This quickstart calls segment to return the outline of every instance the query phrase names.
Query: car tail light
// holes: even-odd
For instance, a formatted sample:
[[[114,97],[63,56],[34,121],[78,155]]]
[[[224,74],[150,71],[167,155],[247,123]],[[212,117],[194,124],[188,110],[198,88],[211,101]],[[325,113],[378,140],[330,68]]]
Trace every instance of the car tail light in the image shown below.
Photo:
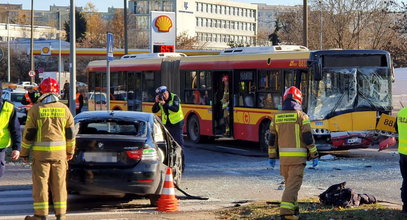
[[[141,150],[127,151],[126,152],[129,158],[134,159],[141,159],[143,154],[143,149],[139,149]]]

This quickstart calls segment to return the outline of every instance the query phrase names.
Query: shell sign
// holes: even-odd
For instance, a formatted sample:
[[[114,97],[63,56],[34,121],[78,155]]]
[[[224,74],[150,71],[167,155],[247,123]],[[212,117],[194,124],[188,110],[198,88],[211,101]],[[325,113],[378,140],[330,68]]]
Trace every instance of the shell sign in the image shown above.
[[[51,48],[49,47],[42,47],[41,51],[41,55],[51,55]]]
[[[174,27],[173,26],[172,20],[167,16],[166,15],[162,15],[158,17],[157,18],[155,21],[155,27],[157,27],[158,31],[161,32],[169,32],[170,28]]]
[[[175,12],[152,11],[151,10],[150,22],[151,26],[150,27],[150,46],[151,52],[155,52],[154,48],[158,48],[155,46],[164,46],[165,48],[169,48],[166,46],[173,46],[175,49],[176,29],[176,25]]]

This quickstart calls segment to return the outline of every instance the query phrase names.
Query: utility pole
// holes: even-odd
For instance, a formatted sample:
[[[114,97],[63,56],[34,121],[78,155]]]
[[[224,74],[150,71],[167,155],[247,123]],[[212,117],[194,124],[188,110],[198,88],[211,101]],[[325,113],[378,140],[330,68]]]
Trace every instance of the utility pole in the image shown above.
[[[76,92],[76,35],[75,6],[75,0],[70,0],[70,85],[69,104],[69,108],[73,116],[77,115],[76,114],[76,106],[75,102]]]
[[[128,54],[128,41],[127,24],[127,0],[124,0],[124,35],[125,45],[125,49],[124,47],[125,51],[124,54]]]
[[[8,33],[7,40],[7,50],[8,48],[7,57],[7,67],[8,65],[7,74],[7,82],[10,83],[11,81],[11,70],[10,57],[11,59],[10,50],[10,29],[9,12],[8,10],[7,19],[7,29]]]
[[[58,10],[58,22],[59,38],[59,48],[58,65],[58,81],[61,87],[62,81],[61,83],[62,66],[62,58],[61,49],[62,45],[61,34],[61,12],[62,11]]]
[[[323,48],[323,15],[322,2],[321,0],[319,1],[320,7],[320,50],[324,49]]]
[[[33,71],[35,70],[34,61],[34,57],[33,50],[34,46],[33,31],[34,17],[33,0],[31,0],[31,34],[30,49],[30,53],[31,67],[31,71]],[[31,79],[31,84],[35,83],[34,82],[34,77],[36,76],[32,76]]]
[[[307,0],[303,0],[303,43],[304,45],[302,46],[308,47],[308,5]]]

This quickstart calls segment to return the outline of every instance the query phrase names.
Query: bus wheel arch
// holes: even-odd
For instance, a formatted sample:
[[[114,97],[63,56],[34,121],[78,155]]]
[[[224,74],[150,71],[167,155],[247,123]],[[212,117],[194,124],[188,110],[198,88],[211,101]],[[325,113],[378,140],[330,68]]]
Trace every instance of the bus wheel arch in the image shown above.
[[[200,124],[199,119],[197,115],[193,113],[192,113],[188,116],[187,121],[187,132],[189,139],[195,143],[197,143],[201,142],[200,128]]]
[[[267,152],[268,150],[268,141],[270,133],[269,134],[269,129],[271,121],[270,119],[265,119],[260,123],[259,130],[259,146],[261,151],[263,152]]]
[[[121,111],[122,110],[119,106],[115,106],[111,109],[114,111]]]

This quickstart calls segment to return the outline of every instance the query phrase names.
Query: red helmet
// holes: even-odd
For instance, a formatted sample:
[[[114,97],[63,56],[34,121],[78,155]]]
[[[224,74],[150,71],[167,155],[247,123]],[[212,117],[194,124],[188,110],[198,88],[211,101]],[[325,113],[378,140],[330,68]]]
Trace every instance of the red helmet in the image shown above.
[[[224,77],[223,75],[222,82],[228,81],[228,77],[229,79],[228,75],[225,75]]]
[[[291,88],[286,89],[286,90],[283,96],[283,100],[286,100],[287,98],[291,98],[301,104],[302,104],[302,93],[299,89],[294,86],[289,87]]]
[[[54,79],[50,77],[48,77],[41,82],[40,86],[40,90],[42,94],[49,93],[57,93],[57,95],[60,91],[60,88],[57,80]]]

